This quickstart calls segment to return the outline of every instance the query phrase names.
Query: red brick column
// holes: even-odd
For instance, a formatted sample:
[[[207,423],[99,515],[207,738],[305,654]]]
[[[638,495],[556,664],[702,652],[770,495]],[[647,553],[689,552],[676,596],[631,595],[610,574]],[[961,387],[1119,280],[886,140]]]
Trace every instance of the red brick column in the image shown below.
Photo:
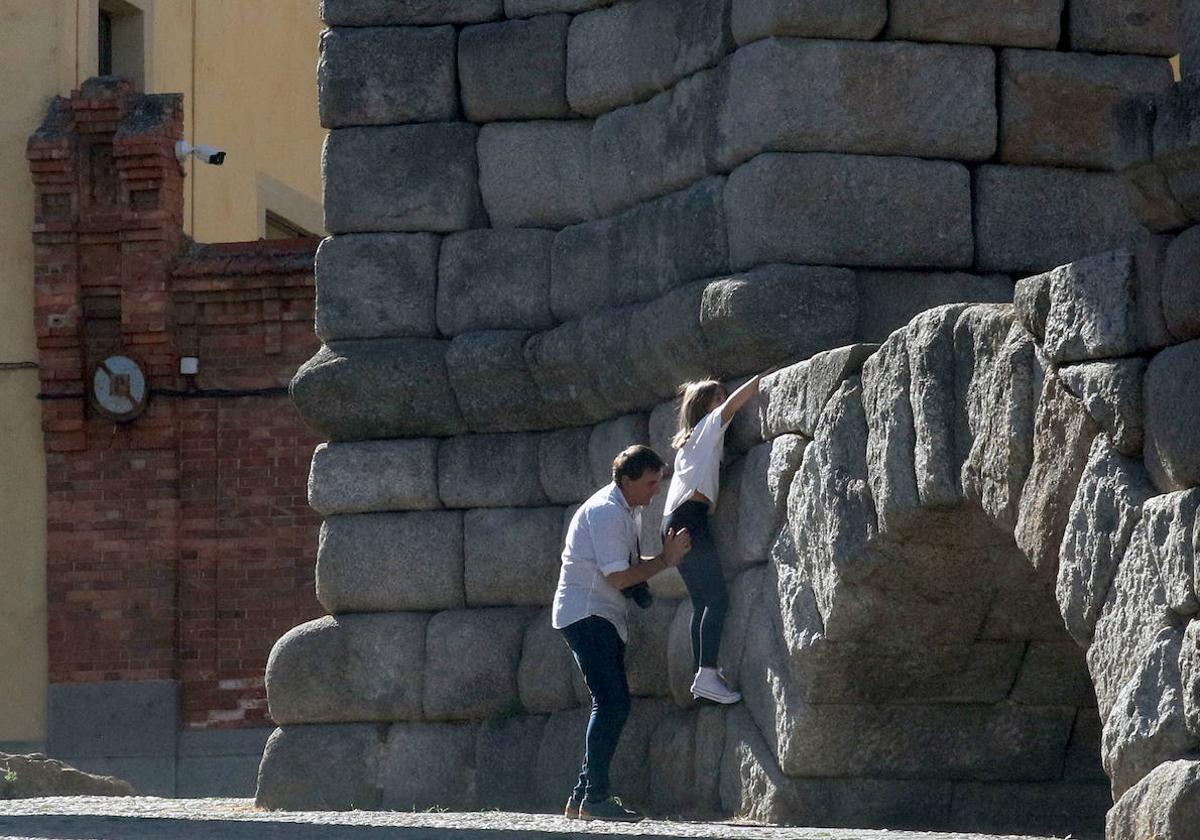
[[[179,685],[179,719],[193,728],[265,724],[263,672],[271,644],[287,629],[320,613],[312,586],[318,522],[305,497],[308,460],[317,441],[292,408],[285,388],[295,370],[319,346],[312,329],[314,240],[191,246],[182,235],[183,175],[173,147],[182,136],[181,96],[141,96],[124,80],[96,79],[54,104],[27,148],[35,189],[35,307],[48,479],[47,557],[50,675],[52,686],[167,680]],[[113,422],[90,402],[91,378],[99,361],[116,354],[132,358],[145,374],[150,395],[145,411],[129,422]],[[178,372],[182,355],[200,359],[200,373],[186,377]]]

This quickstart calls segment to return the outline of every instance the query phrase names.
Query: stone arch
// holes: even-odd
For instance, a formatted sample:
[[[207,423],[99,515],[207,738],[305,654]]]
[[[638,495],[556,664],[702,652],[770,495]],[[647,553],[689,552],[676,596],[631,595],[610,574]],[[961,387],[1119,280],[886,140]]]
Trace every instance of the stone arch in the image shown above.
[[[889,337],[861,366],[816,389],[826,397],[807,446],[787,494],[786,521],[759,576],[757,605],[771,620],[750,622],[738,663],[750,715],[730,714],[727,763],[738,765],[729,794],[743,811],[774,821],[825,819],[831,822],[987,828],[1010,831],[1098,831],[1106,810],[1159,766],[1183,779],[1190,765],[1167,762],[1196,755],[1200,734],[1188,725],[1190,638],[1195,632],[1194,548],[1195,492],[1159,495],[1120,431],[1111,397],[1106,411],[1073,396],[1087,392],[1086,374],[1048,355],[1043,324],[1055,318],[1044,275],[1025,281],[1017,306],[958,305],[929,310]],[[812,362],[783,371],[765,385],[756,418],[763,438],[791,430],[787,403],[812,392]],[[1142,784],[1131,800],[1147,798]]]

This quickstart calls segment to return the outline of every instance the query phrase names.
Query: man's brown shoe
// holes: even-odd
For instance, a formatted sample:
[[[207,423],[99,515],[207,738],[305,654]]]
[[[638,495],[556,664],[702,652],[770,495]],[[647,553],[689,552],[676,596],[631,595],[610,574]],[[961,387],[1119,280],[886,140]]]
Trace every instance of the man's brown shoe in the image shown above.
[[[569,819],[580,819],[580,808],[582,803],[582,799],[577,799],[573,793],[565,805],[563,816]]]
[[[624,806],[619,798],[615,796],[610,796],[606,799],[596,802],[589,802],[585,800],[580,807],[579,818],[583,820],[598,820],[622,822],[639,822],[644,818],[641,814]]]

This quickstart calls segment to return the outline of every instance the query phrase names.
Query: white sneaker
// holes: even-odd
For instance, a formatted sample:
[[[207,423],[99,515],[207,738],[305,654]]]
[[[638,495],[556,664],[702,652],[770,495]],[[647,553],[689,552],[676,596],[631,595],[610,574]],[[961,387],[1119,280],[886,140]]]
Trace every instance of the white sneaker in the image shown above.
[[[720,673],[715,668],[701,667],[697,672],[690,691],[695,698],[704,699],[721,704],[731,704],[739,702],[742,698],[740,693],[727,687]]]

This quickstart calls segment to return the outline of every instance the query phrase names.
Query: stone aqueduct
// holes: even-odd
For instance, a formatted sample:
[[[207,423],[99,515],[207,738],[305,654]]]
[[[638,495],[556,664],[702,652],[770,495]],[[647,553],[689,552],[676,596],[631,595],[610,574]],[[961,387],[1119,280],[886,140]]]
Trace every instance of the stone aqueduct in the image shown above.
[[[317,592],[330,616],[295,628],[277,643],[266,672],[271,714],[280,725],[263,756],[257,799],[266,807],[557,809],[579,758],[585,693],[547,619],[563,525],[623,445],[645,441],[666,452],[678,382],[708,373],[730,379],[785,361],[730,433],[717,526],[734,600],[722,658],[746,702],[729,710],[689,705],[688,609],[678,578],[657,580],[655,607],[635,614],[629,672],[636,705],[613,770],[627,796],[659,814],[740,815],[772,822],[1083,832],[1105,830],[1110,840],[1193,837],[1200,820],[1200,423],[1200,207],[1196,79],[1172,80],[1165,60],[1193,19],[1189,4],[1103,0],[973,2],[770,0],[325,0],[320,79],[329,231],[317,259],[319,352],[293,380],[296,406],[330,441],[314,453],[309,499],[325,519],[317,564]]]

